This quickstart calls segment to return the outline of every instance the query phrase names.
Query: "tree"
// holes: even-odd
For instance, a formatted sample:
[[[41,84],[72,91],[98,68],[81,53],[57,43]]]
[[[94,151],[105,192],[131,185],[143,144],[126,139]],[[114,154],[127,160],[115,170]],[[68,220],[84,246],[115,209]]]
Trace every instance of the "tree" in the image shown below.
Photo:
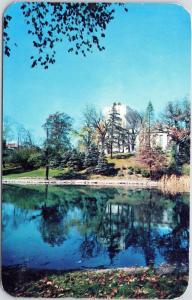
[[[80,149],[80,150],[85,152],[85,153],[89,151],[90,146],[96,142],[96,133],[94,123],[95,111],[93,111],[96,109],[90,106],[86,106],[86,107],[83,113],[83,125],[80,129],[79,131],[75,132],[75,134],[78,138],[78,146]]]
[[[99,156],[98,161],[98,163],[95,169],[95,172],[101,174],[105,175],[106,174],[108,173],[109,166],[107,160],[105,156],[104,151],[102,151]]]
[[[139,154],[139,159],[138,159],[140,162],[145,164],[149,168],[150,176],[151,179],[155,179],[160,178],[164,170],[167,165],[167,159],[165,153],[158,147],[152,147],[154,148],[147,146],[149,147],[144,146],[146,147],[141,148]]]
[[[38,147],[35,146],[31,132],[20,124],[13,122],[9,117],[5,117],[3,123],[3,166],[5,167],[5,161],[12,162],[14,158],[17,162],[18,164],[19,162],[18,160],[20,156],[22,161],[24,159],[28,160],[29,156],[30,150],[31,152],[38,150],[39,151]],[[7,149],[7,142],[9,141],[13,141],[13,139],[17,139],[17,145],[18,149],[21,148],[24,150],[28,149],[29,151],[19,151],[11,149]],[[33,163],[26,162],[26,167],[28,164],[29,168],[33,168]]]
[[[4,49],[4,54],[9,57],[10,55],[10,51],[11,51],[9,43],[10,39],[8,32],[7,33],[9,26],[9,22],[11,21],[12,17],[8,15],[6,15],[4,16],[3,29],[4,29],[3,32]]]
[[[7,142],[9,140],[13,139],[14,135],[13,128],[13,124],[8,116],[5,116],[3,120],[3,140]]]
[[[154,120],[154,110],[151,101],[149,101],[146,111],[144,115],[143,121],[141,125],[142,126],[140,134],[140,143],[139,147],[138,160],[142,163],[143,163],[149,168],[150,176],[151,179],[155,179],[161,176],[164,170],[167,165],[167,159],[165,154],[162,150],[161,148],[156,145],[155,137],[155,133],[153,131],[155,127]]]
[[[152,134],[151,131],[154,124],[154,111],[153,106],[151,102],[152,101],[149,101],[143,121],[143,125],[145,133],[145,139],[144,143],[150,147],[151,147],[151,138]]]
[[[108,123],[108,141],[110,152],[111,159],[113,156],[113,145],[117,143],[117,139],[121,126],[121,120],[120,115],[117,110],[116,107],[116,103],[113,103],[111,110],[109,114]]]
[[[68,48],[68,52],[74,52],[76,55],[80,53],[85,57],[88,52],[92,52],[95,47],[100,51],[104,51],[105,47],[101,45],[100,40],[105,37],[105,32],[108,24],[114,19],[115,7],[110,3],[70,3],[48,2],[26,2],[21,5],[21,9],[28,28],[28,34],[32,35],[33,39],[33,45],[37,52],[31,56],[32,63],[32,67],[39,65],[47,69],[48,69],[49,64],[54,64],[56,51],[55,50],[56,44],[61,43],[65,40]],[[6,15],[4,18],[4,51],[5,55],[10,56],[10,52],[9,37],[7,29],[8,29],[11,16]],[[125,11],[128,11],[126,7],[124,7]],[[118,4],[122,6],[124,4]]]
[[[142,121],[142,117],[137,111],[130,108],[129,108],[127,112],[125,117],[127,122],[127,131],[128,147],[130,144],[133,152],[135,149],[135,141],[140,129]]]
[[[144,148],[150,148],[155,146],[155,135],[153,131],[154,129],[154,111],[152,103],[149,100],[149,102],[141,122],[139,136],[139,151]]]
[[[101,151],[99,156],[97,165],[94,169],[94,173],[98,174],[107,175],[114,175],[115,171],[114,166],[113,168],[113,164],[109,164],[106,158],[104,151]]]
[[[23,125],[17,124],[16,129],[17,141],[18,147],[25,147],[32,148],[34,145],[33,138],[31,132],[27,129],[22,126]]]
[[[69,150],[70,146],[70,139],[69,135],[72,127],[72,119],[67,114],[63,113],[56,112],[55,114],[50,114],[43,126],[46,132],[45,150],[46,170],[46,178],[48,181],[50,160],[57,160],[65,151]]]
[[[98,161],[99,153],[97,146],[93,144],[91,144],[88,149],[88,150],[85,154],[84,167],[91,167],[96,166]]]
[[[8,154],[7,145],[7,141],[13,138],[14,135],[13,132],[12,124],[9,118],[10,117],[5,117],[3,120],[3,131],[2,148],[2,155],[3,153],[2,161],[4,169],[6,166],[6,161],[9,155]]]
[[[175,153],[173,149],[175,159],[177,164],[180,165],[191,162],[190,161],[190,117],[191,113],[190,108],[190,103],[189,101],[186,97],[184,100],[175,102],[169,102],[164,111],[162,118],[167,127],[170,136],[172,141],[173,147],[175,147],[176,151]]]
[[[84,159],[83,154],[79,152],[75,149],[74,148],[71,152],[70,156],[67,163],[67,166],[74,170],[78,171],[83,167],[83,163]]]
[[[98,112],[94,106],[90,106],[88,107],[87,107],[84,113],[85,118],[88,120],[89,120],[89,128],[92,128],[94,132],[94,140],[97,144],[99,148],[100,152],[102,152],[103,151],[105,147],[108,129],[108,122],[101,112]]]
[[[12,154],[11,155],[11,162],[17,164],[23,168],[25,170],[32,170],[36,168],[39,168],[42,164],[42,155],[40,149],[34,147],[32,148],[21,148],[14,150]]]

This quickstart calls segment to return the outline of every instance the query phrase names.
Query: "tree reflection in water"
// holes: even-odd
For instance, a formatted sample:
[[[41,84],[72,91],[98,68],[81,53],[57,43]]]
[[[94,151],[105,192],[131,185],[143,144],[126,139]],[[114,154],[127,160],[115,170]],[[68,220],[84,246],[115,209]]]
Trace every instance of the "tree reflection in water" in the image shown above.
[[[65,206],[60,204],[60,200],[59,198],[55,204],[51,206],[47,206],[48,194],[48,185],[45,185],[45,199],[44,203],[41,208],[41,218],[40,223],[39,230],[41,234],[43,241],[51,245],[52,246],[61,246],[66,239],[66,236],[67,232],[64,219],[66,215],[67,211]]]
[[[14,204],[14,210],[12,216],[15,224],[17,224],[31,220],[31,210],[36,218],[38,228],[44,242],[53,247],[62,245],[68,240],[72,228],[75,228],[81,238],[79,245],[79,254],[83,260],[94,258],[107,253],[110,263],[113,264],[115,258],[124,251],[134,249],[135,253],[141,253],[145,260],[145,265],[155,265],[159,253],[164,257],[164,261],[173,264],[188,263],[189,237],[189,217],[188,194],[167,195],[157,190],[128,190],[121,188],[61,187],[51,187],[45,186],[44,192],[41,186],[41,189],[31,190],[29,195],[27,188],[7,187],[4,188],[4,203],[8,202]],[[11,217],[3,209],[3,229],[4,231]],[[50,209],[50,213],[44,213]],[[72,249],[69,249],[70,256]]]

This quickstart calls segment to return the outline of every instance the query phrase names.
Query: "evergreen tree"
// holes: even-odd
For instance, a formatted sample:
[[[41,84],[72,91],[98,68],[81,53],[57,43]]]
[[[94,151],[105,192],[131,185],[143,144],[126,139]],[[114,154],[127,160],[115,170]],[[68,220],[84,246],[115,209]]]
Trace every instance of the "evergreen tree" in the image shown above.
[[[152,130],[154,126],[154,110],[151,101],[149,101],[148,105],[145,112],[141,125],[141,128],[139,136],[139,145],[140,151],[144,149],[145,148],[149,148],[149,149],[153,146],[154,142],[154,136],[152,132]]]
[[[108,126],[108,141],[110,152],[110,156],[112,159],[113,155],[113,148],[114,146],[117,142],[119,133],[121,126],[121,120],[120,115],[117,111],[116,107],[116,103],[113,103],[113,105],[111,111],[109,115]]]
[[[83,154],[82,154],[75,149],[74,148],[71,152],[71,154],[68,160],[67,165],[70,168],[77,171],[81,169],[83,165],[83,158],[84,160]]]
[[[104,175],[114,175],[116,171],[114,168],[114,165],[109,163],[108,162],[105,155],[104,151],[101,151],[99,156],[97,165],[94,169],[94,173]]]
[[[149,101],[146,111],[144,119],[144,126],[146,131],[145,142],[146,146],[151,147],[151,132],[154,121],[154,109],[151,101]]]
[[[99,152],[97,146],[95,144],[91,144],[88,149],[88,150],[85,155],[84,167],[89,167],[96,166],[98,162]]]
[[[104,151],[101,151],[100,155],[99,156],[97,165],[95,169],[95,173],[102,174],[104,175],[108,173],[109,169],[109,165],[107,161],[106,157],[104,153]]]

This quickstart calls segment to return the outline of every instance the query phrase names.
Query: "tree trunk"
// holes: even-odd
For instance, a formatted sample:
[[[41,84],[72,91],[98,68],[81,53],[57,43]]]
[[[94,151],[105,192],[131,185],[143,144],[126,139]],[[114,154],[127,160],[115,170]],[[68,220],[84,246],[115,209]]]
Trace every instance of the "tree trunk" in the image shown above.
[[[6,168],[5,161],[3,159],[3,168]]]
[[[113,156],[113,144],[111,142],[110,149],[110,157],[112,160]]]
[[[125,146],[123,141],[122,148],[122,153],[124,153],[125,152],[124,148]]]
[[[46,167],[46,171],[45,178],[47,180],[49,180],[49,165],[47,163]]]
[[[46,145],[47,143],[46,148],[45,154],[46,160],[46,166],[45,179],[48,180],[49,180],[49,163],[48,148],[48,127],[46,130],[46,136],[47,140]]]
[[[151,163],[149,167],[150,174],[150,178],[152,181],[152,174]]]

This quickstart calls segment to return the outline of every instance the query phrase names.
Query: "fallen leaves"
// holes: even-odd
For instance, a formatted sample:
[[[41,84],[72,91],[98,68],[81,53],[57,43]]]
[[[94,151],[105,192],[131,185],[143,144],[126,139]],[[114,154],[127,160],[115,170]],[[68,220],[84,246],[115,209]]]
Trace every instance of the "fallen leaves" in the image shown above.
[[[17,297],[48,297],[58,298],[62,297],[99,298],[105,298],[109,299],[114,298],[157,298],[161,299],[170,297],[174,298],[182,294],[186,287],[188,278],[187,273],[179,277],[176,275],[165,275],[161,276],[156,274],[153,270],[147,271],[143,271],[137,274],[133,273],[131,274],[123,270],[112,270],[103,272],[87,271],[58,274],[57,273],[53,274],[47,273],[43,277],[41,273],[29,274],[27,276],[20,276],[21,280],[17,281],[18,274],[15,280],[16,283],[14,288],[9,293]],[[6,275],[13,281],[13,274],[7,272]]]

